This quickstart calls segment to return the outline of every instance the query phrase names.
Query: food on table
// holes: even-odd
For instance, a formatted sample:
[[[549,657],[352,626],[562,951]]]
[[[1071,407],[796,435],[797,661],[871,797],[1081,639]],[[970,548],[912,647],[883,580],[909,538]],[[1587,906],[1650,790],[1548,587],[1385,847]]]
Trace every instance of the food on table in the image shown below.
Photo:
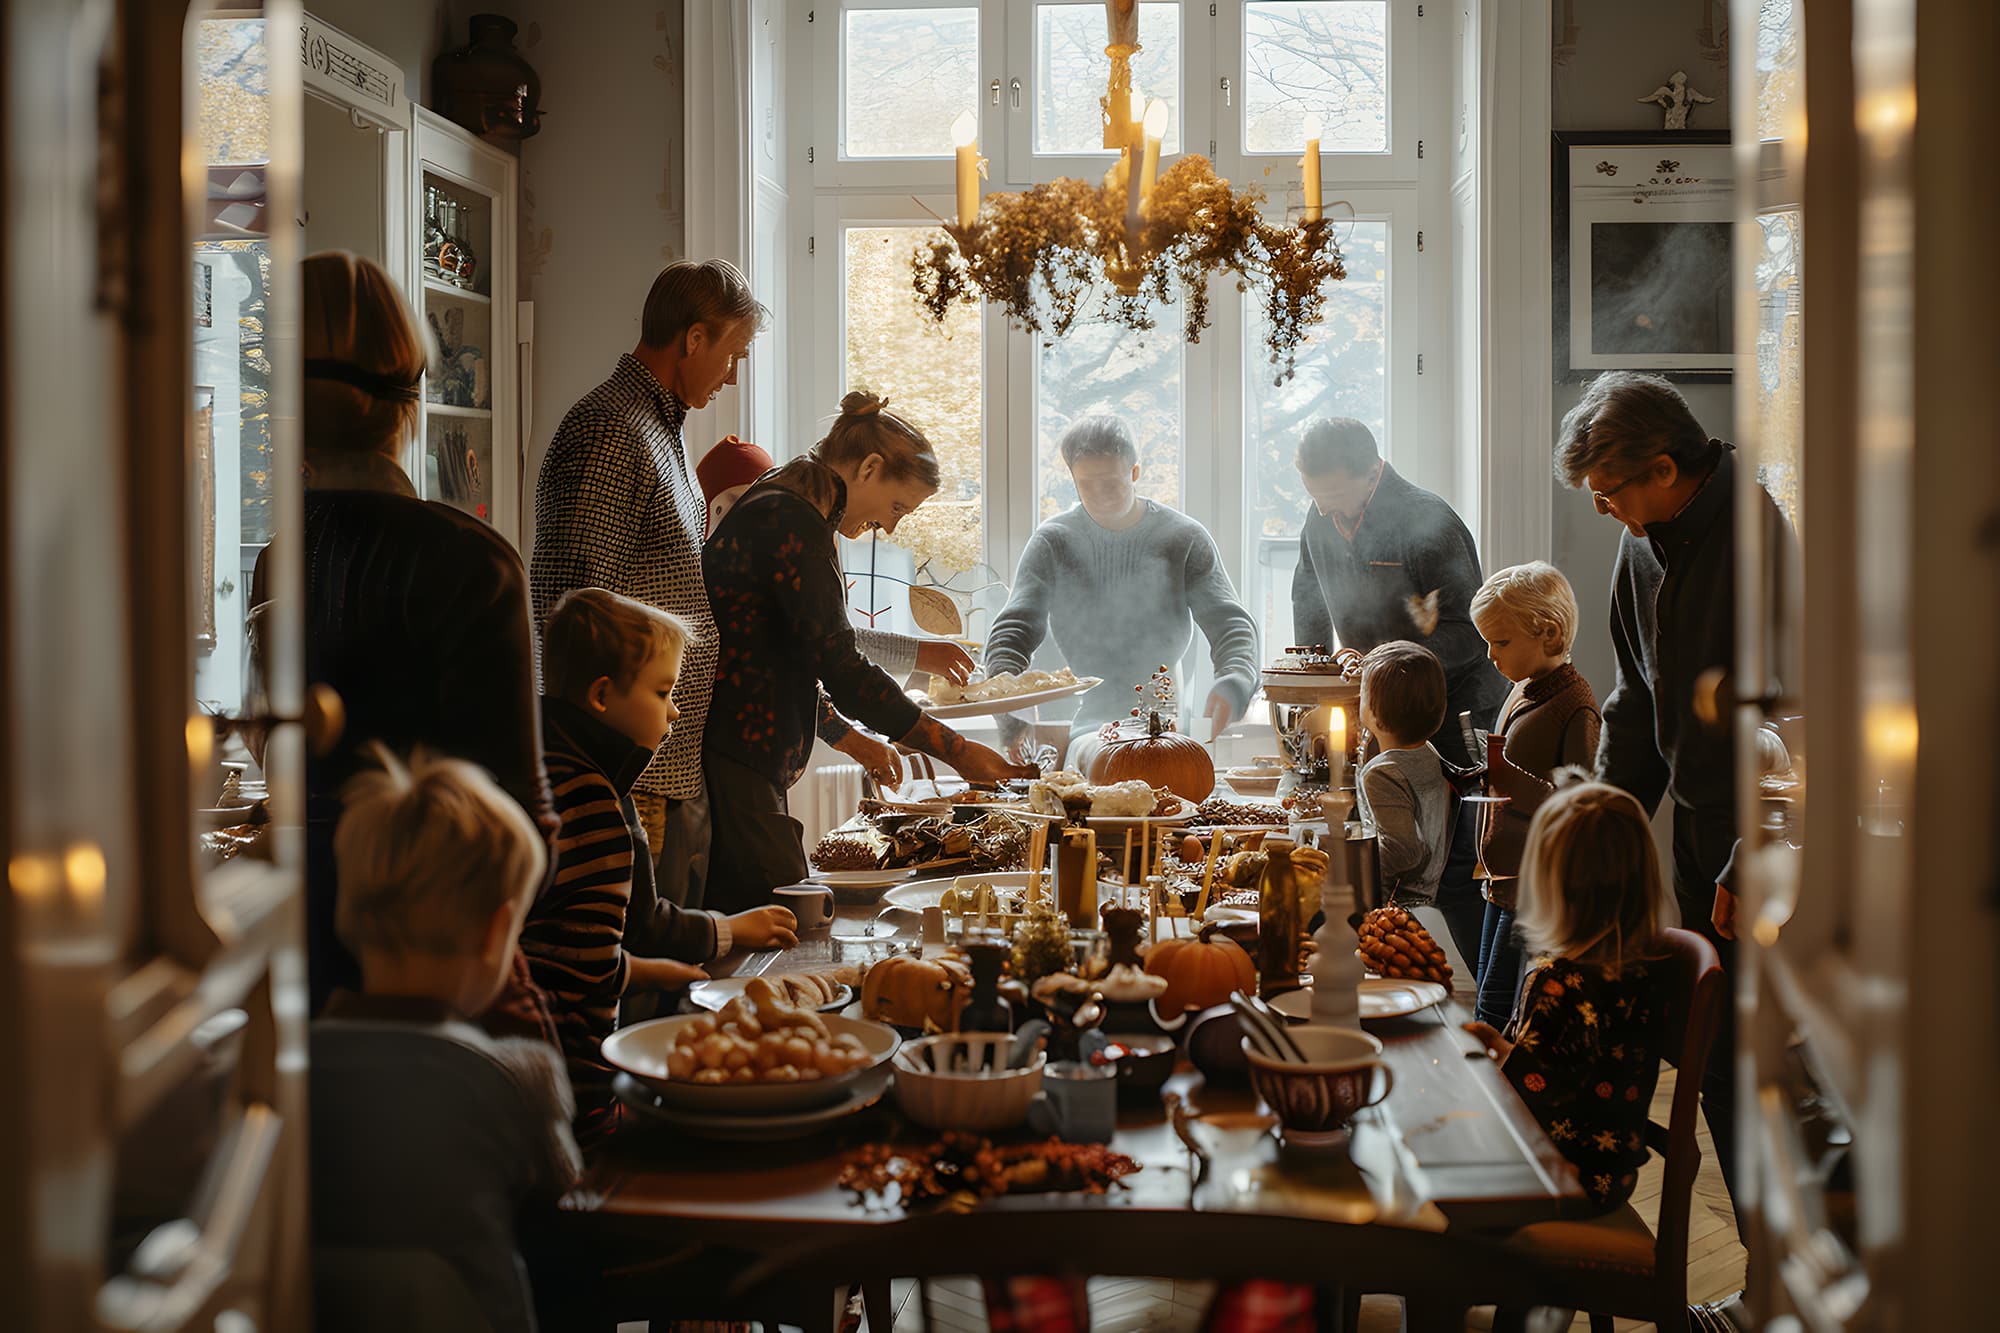
[[[1196,814],[1201,823],[1226,826],[1249,825],[1265,825],[1281,827],[1288,824],[1289,816],[1285,809],[1277,804],[1233,801],[1220,796],[1212,796],[1198,804]]]
[[[844,986],[850,985],[859,979],[859,968],[847,968],[810,970],[783,974],[759,979],[768,981],[784,999],[797,1006],[816,1009],[840,1000]]]
[[[1281,657],[1265,667],[1265,673],[1293,673],[1305,675],[1338,675],[1349,680],[1359,680],[1363,656],[1353,648],[1328,649],[1326,645],[1303,645],[1287,647]]]
[[[813,1081],[842,1074],[870,1063],[872,1058],[860,1039],[849,1032],[833,1037],[819,1015],[794,1003],[769,979],[757,976],[747,983],[743,993],[714,1014],[697,1016],[680,1029],[666,1057],[669,1078],[703,1084]]]
[[[1015,926],[1013,935],[1012,972],[1016,978],[1031,985],[1037,979],[1066,970],[1070,957],[1068,918],[1043,902],[1030,907],[1024,918]]]
[[[1135,779],[1195,802],[1208,797],[1215,787],[1213,758],[1205,747],[1191,737],[1174,730],[1158,710],[1148,710],[1142,724],[1107,724],[1100,732],[1100,746],[1090,764],[1088,775],[1092,782],[1107,785]]]
[[[849,830],[830,833],[823,837],[815,847],[810,858],[814,866],[824,872],[877,870],[888,844],[875,830]]]
[[[1178,806],[1179,800],[1172,792],[1139,779],[1126,780],[1108,784],[1095,784],[1073,770],[1059,770],[1029,785],[1029,805],[1032,810],[1054,815],[1068,815],[1071,803],[1080,806],[1093,818],[1141,817],[1170,812]]]
[[[862,1016],[902,1027],[939,1031],[955,1031],[959,1015],[970,998],[972,977],[965,963],[953,958],[922,959],[899,955],[874,962],[864,977],[861,992]]]
[[[1166,979],[1168,986],[1158,999],[1157,1006],[1164,1014],[1176,1014],[1186,1009],[1204,1009],[1227,1001],[1231,991],[1255,992],[1257,978],[1254,964],[1249,954],[1212,924],[1203,926],[1195,937],[1162,939],[1153,945],[1146,958],[1145,971]]]
[[[204,832],[198,836],[198,843],[202,852],[219,864],[245,852],[268,858],[268,851],[264,846],[268,825],[245,823]]]
[[[1106,975],[1095,982],[1095,988],[1107,1001],[1141,1003],[1157,999],[1166,994],[1171,984],[1166,977],[1144,971],[1140,967],[1129,964],[1118,964],[1111,967]]]
[[[1032,1143],[997,1145],[982,1137],[963,1133],[947,1133],[934,1143],[919,1148],[875,1143],[853,1150],[841,1170],[839,1184],[868,1202],[894,1191],[896,1201],[906,1208],[960,1197],[971,1200],[1014,1193],[1071,1191],[1100,1194],[1141,1168],[1135,1160],[1099,1144],[1072,1144],[1053,1139]]]
[[[1368,970],[1386,978],[1430,980],[1450,986],[1452,972],[1442,949],[1421,923],[1402,907],[1381,907],[1367,912],[1358,931],[1359,943],[1357,955]]]
[[[934,704],[941,705],[998,700],[1055,688],[1076,686],[1078,679],[1070,668],[1064,667],[1056,671],[1032,670],[1020,673],[1003,672],[960,686],[942,677],[931,675],[927,692]]]
[[[1029,836],[1028,823],[1004,811],[992,811],[966,823],[955,823],[947,816],[923,816],[902,821],[885,842],[881,863],[886,868],[905,868],[949,860],[968,859],[973,870],[987,873],[1025,868]]]

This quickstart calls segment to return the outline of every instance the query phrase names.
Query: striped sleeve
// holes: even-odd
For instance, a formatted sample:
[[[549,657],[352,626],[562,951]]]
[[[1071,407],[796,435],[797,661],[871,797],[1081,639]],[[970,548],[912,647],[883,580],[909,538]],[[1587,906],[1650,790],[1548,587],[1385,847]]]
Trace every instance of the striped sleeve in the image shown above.
[[[632,885],[634,847],[616,792],[602,773],[552,763],[552,791],[560,824],[556,846],[556,869],[552,882],[532,906],[520,940],[539,984],[547,993],[568,1047],[574,1026],[599,1042],[612,1030],[630,966],[623,945]]]

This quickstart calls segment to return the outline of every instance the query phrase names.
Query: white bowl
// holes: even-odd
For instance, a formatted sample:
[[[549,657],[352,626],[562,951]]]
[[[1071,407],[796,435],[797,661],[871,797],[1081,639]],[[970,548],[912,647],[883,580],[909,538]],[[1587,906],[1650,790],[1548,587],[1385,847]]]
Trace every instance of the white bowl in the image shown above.
[[[989,1132],[1018,1125],[1025,1119],[1029,1104],[1041,1089],[1046,1056],[1038,1050],[1027,1067],[1005,1068],[1013,1035],[1001,1033],[960,1033],[928,1037],[904,1044],[893,1062],[895,1095],[905,1114],[922,1126],[941,1131]]]
[[[830,1014],[820,1015],[832,1036],[851,1033],[858,1037],[872,1059],[844,1073],[807,1082],[700,1084],[670,1077],[666,1058],[680,1032],[688,1025],[714,1016],[705,1014],[655,1019],[617,1030],[602,1044],[605,1062],[634,1076],[655,1091],[663,1104],[705,1114],[779,1115],[836,1103],[848,1095],[851,1085],[880,1069],[900,1047],[901,1037],[887,1024]]]

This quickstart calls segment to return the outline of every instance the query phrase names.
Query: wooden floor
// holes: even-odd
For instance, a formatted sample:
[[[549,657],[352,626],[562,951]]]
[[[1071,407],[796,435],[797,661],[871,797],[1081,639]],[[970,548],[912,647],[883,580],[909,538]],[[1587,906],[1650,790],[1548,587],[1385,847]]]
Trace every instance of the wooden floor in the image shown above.
[[[1689,1297],[1695,1301],[1719,1299],[1743,1289],[1746,1255],[1738,1240],[1733,1215],[1704,1124],[1697,1133],[1704,1161],[1696,1182],[1690,1220]],[[1198,1327],[1211,1290],[1209,1284],[1162,1279],[1107,1277],[1092,1279],[1088,1285],[1094,1333],[1190,1333]],[[930,1327],[938,1333],[985,1333],[987,1326],[977,1282],[966,1279],[930,1283]],[[1400,1304],[1391,1297],[1368,1297],[1363,1303],[1360,1333],[1395,1333],[1401,1326]],[[1632,1203],[1650,1227],[1655,1222],[1663,1169],[1656,1156],[1642,1174]],[[915,1305],[915,1283],[898,1281],[892,1291],[898,1310],[893,1333],[915,1333],[923,1326]],[[1663,1069],[1653,1108],[1653,1118],[1664,1124],[1669,1114],[1675,1071]],[[1490,1329],[1490,1310],[1475,1311],[1467,1328]],[[1617,1330],[1651,1330],[1652,1324],[1619,1319]],[[1571,1333],[1587,1333],[1588,1321],[1579,1315]],[[643,1325],[621,1325],[621,1333],[642,1333]]]

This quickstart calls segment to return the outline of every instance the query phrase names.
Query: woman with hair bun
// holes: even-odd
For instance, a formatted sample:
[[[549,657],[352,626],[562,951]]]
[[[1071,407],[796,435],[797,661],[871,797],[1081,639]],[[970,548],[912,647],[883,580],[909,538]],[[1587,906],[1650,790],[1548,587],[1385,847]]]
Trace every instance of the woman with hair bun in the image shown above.
[[[970,780],[984,782],[1034,773],[924,715],[891,677],[861,655],[849,616],[834,534],[856,539],[873,527],[888,533],[940,487],[940,466],[926,437],[873,394],[853,391],[842,400],[840,416],[808,455],[777,468],[744,493],[722,520],[703,551],[703,568],[719,640],[714,693],[703,748],[713,821],[708,907],[737,912],[767,901],[773,888],[798,882],[808,874],[800,824],[787,814],[787,792],[806,767],[815,734],[836,745],[853,731],[841,714],[858,719],[882,735],[947,762]]]

